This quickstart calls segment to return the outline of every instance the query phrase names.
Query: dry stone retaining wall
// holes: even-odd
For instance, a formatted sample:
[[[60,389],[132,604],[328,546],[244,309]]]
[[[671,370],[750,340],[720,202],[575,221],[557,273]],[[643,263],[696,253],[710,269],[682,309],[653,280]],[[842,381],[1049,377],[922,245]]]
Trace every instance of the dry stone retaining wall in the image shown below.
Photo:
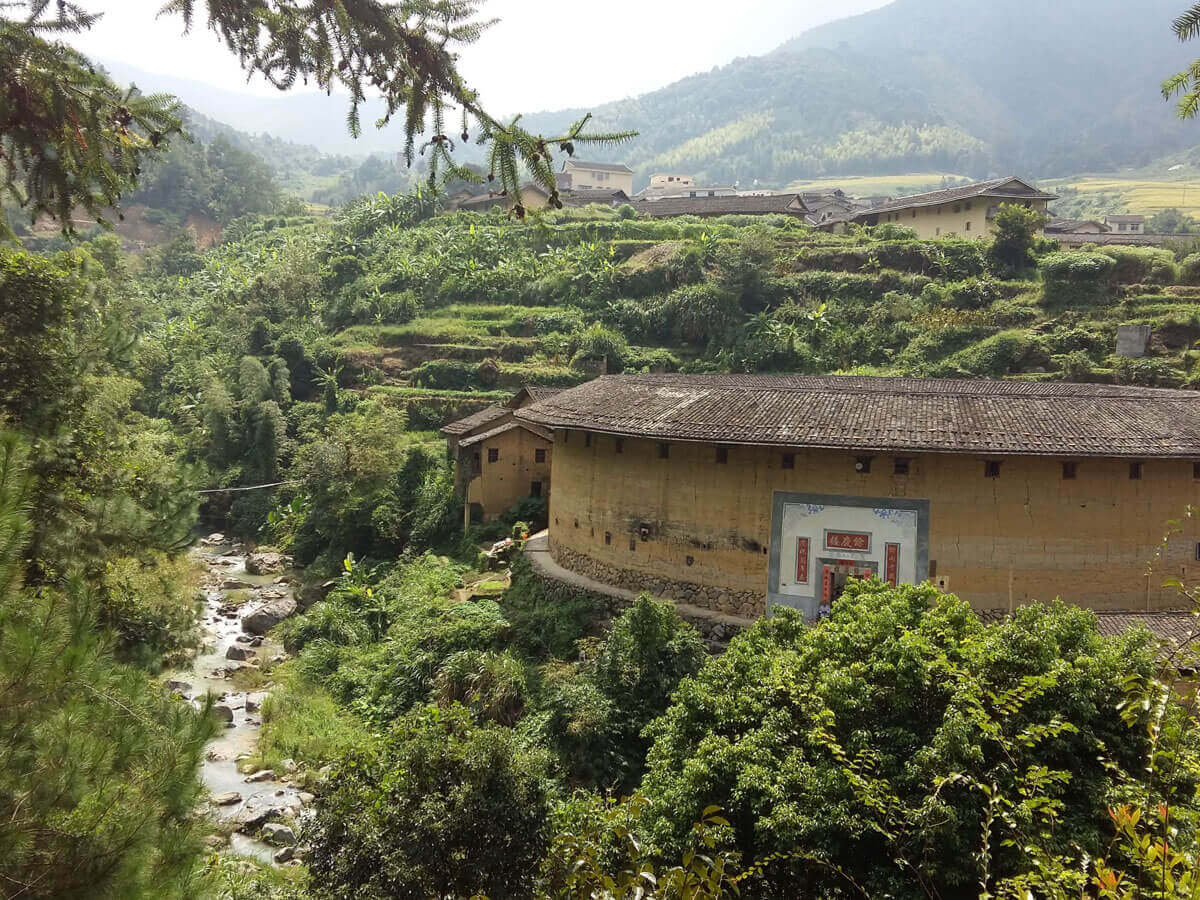
[[[576,551],[551,543],[551,554],[557,563],[563,567],[604,583],[635,592],[647,591],[654,596],[688,604],[722,614],[750,619],[762,617],[766,611],[766,595],[753,591],[735,592],[717,587],[674,581],[608,565]]]

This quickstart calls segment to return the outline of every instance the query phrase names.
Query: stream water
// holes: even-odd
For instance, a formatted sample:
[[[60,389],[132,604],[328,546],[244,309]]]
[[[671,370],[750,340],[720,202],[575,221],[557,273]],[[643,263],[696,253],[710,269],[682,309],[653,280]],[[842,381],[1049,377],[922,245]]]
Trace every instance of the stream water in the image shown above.
[[[292,596],[293,588],[281,574],[251,575],[246,570],[246,554],[241,545],[215,540],[216,535],[202,541],[192,554],[205,566],[201,648],[188,667],[167,673],[166,678],[187,699],[200,706],[206,693],[213,693],[221,720],[229,719],[208,745],[200,776],[209,793],[213,819],[233,829],[228,851],[270,862],[278,850],[256,837],[262,824],[297,817],[313,797],[291,783],[285,773],[250,772],[262,725],[261,706],[272,686],[253,670],[274,659],[278,660],[283,650],[271,640],[245,632],[242,619],[264,601]],[[247,655],[245,660],[227,658],[231,647],[235,647],[234,656]],[[239,688],[238,683],[251,684],[263,682],[253,689]]]

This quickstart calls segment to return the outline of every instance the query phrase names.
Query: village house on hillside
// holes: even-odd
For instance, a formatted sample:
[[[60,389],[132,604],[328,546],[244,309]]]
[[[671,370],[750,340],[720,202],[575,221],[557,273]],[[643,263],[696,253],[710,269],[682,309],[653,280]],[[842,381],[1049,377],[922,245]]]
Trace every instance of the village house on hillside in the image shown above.
[[[1188,504],[1200,504],[1200,392],[1084,384],[893,378],[717,375],[608,375],[514,411],[515,421],[553,433],[548,548],[557,565],[615,587],[655,593],[723,614],[752,619],[781,604],[818,618],[836,602],[848,578],[873,575],[892,583],[934,582],[984,612],[1057,597],[1096,610],[1154,612],[1180,606],[1178,592],[1162,583],[1169,574],[1187,581],[1200,566],[1200,523],[1188,519],[1167,543],[1155,574],[1146,572],[1168,526]]]
[[[556,177],[557,185],[560,191],[613,190],[622,190],[628,198],[633,195],[633,170],[625,165],[582,161],[569,157],[564,163],[562,170]]]
[[[1105,223],[1108,231],[1115,233],[1140,234],[1145,233],[1145,217],[1141,215],[1110,215],[1105,218]]]
[[[462,419],[445,425],[440,431],[446,436],[450,453],[455,461],[455,489],[464,502],[464,526],[493,520],[525,497],[549,497],[550,491],[552,432],[534,424],[515,420],[514,411],[552,396],[560,389],[525,386],[503,405],[490,406]]]
[[[1044,192],[1027,182],[1013,176],[974,183],[958,187],[902,197],[851,213],[839,220],[832,220],[828,223],[831,228],[849,222],[872,226],[892,222],[913,229],[922,238],[958,236],[963,237],[987,237],[992,221],[1002,204],[1016,204],[1044,212],[1049,202],[1057,199],[1056,195]]]

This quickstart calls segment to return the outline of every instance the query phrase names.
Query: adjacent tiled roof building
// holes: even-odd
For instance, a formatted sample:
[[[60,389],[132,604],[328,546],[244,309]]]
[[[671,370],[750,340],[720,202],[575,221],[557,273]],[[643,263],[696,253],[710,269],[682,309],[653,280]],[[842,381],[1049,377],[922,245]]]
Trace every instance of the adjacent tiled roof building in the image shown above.
[[[607,375],[516,412],[517,418],[549,427],[572,428],[658,439],[874,451],[914,451],[974,454],[1200,458],[1200,391],[1082,384],[868,377],[719,375]]]
[[[780,194],[763,196],[734,196],[671,198],[639,201],[635,207],[639,214],[657,218],[689,215],[702,216],[784,214],[803,219],[806,209],[797,194]]]
[[[874,214],[910,209],[916,207],[936,206],[979,197],[996,199],[1002,202],[1006,200],[1057,200],[1056,195],[1041,191],[1016,177],[1004,177],[951,188],[897,198],[871,207],[855,215]]]

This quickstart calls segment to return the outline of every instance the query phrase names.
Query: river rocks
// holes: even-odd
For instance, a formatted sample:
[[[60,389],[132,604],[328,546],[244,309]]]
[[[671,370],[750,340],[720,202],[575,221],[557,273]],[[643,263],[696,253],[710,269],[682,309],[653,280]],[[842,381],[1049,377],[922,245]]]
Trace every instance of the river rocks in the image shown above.
[[[233,710],[228,704],[218,704],[213,707],[213,711],[218,720],[230,725],[233,723]]]
[[[204,843],[207,848],[213,850],[218,850],[224,847],[228,841],[222,834],[210,834],[204,839]]]
[[[168,691],[179,694],[186,697],[192,690],[192,685],[186,682],[175,680],[168,680],[165,685]]]
[[[295,761],[289,758],[281,760],[279,767],[282,771],[289,774],[295,773],[297,771],[298,767]]]
[[[303,584],[297,593],[297,599],[301,609],[306,610],[312,605],[325,599],[328,594],[337,583],[337,579],[330,579],[320,583]]]
[[[251,553],[246,559],[245,567],[247,572],[252,575],[265,575],[278,573],[282,571],[285,565],[285,559],[282,553],[274,551]]]
[[[315,802],[316,798],[314,794],[306,791],[301,791],[298,795],[300,802],[307,806],[312,804]]]
[[[227,806],[236,804],[242,802],[242,796],[239,792],[233,791],[216,794],[211,798],[214,805],[221,806]]]
[[[269,769],[264,769],[247,776],[244,780],[248,783],[259,783],[272,780],[275,778],[273,770]]]
[[[273,854],[273,861],[277,864],[281,864],[292,860],[295,852],[293,846],[289,845],[281,848]]]
[[[254,654],[252,650],[245,647],[234,644],[229,647],[226,652],[225,657],[231,660],[240,660],[242,661],[250,659]]]
[[[216,532],[218,533],[211,533],[200,541],[201,545],[210,546],[220,544],[225,541],[225,535],[222,533]]]
[[[259,711],[263,701],[267,695],[263,692],[257,693],[247,693],[245,701],[245,708],[247,713],[253,713]]]
[[[252,634],[263,635],[273,627],[296,612],[297,604],[292,598],[285,596],[267,600],[244,616],[242,622],[243,630]]]
[[[261,835],[263,842],[275,847],[294,846],[297,840],[294,831],[286,825],[278,823],[269,823],[262,826]]]
[[[220,585],[221,589],[226,591],[233,590],[252,590],[255,586],[254,584],[237,578],[228,578],[223,580]]]

